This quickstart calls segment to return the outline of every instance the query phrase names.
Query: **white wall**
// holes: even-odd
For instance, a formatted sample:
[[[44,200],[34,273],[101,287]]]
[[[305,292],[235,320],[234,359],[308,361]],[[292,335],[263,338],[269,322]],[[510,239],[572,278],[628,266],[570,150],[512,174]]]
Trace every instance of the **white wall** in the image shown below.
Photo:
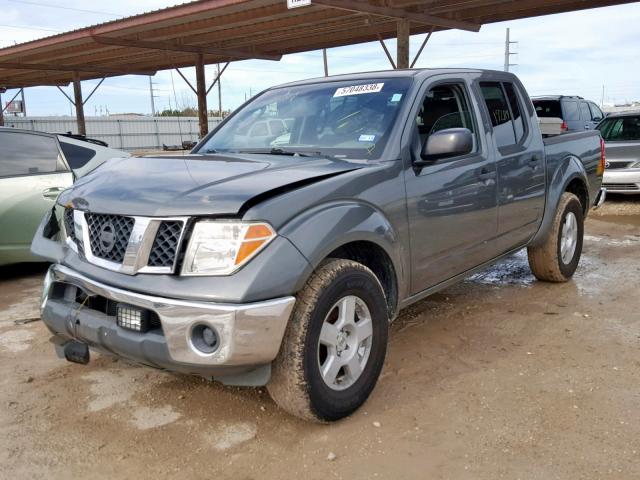
[[[110,117],[86,117],[87,136],[107,142],[110,147],[124,150],[159,149],[164,145],[181,145],[183,141],[197,141],[199,136],[198,118],[194,117],[152,117],[112,116]],[[18,128],[56,133],[77,132],[76,117],[14,117],[5,115],[5,126]],[[209,117],[209,130],[213,129],[219,122],[219,118]]]

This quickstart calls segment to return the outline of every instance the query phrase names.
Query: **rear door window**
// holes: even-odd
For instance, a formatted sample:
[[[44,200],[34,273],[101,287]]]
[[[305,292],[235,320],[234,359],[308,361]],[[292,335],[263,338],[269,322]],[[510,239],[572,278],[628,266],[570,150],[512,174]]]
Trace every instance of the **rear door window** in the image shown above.
[[[579,120],[580,116],[579,115],[578,102],[574,101],[563,101],[564,117],[561,117],[566,121]]]
[[[525,124],[521,113],[520,102],[515,88],[512,83],[505,82],[503,85],[508,99],[512,114],[516,138],[516,143],[518,143],[525,137]]]
[[[591,114],[588,103],[586,102],[580,102],[580,104],[581,120],[590,121],[591,121]]]
[[[513,122],[507,100],[501,85],[499,82],[482,82],[480,85],[481,90],[493,127],[494,134],[498,148],[517,144]]]
[[[51,173],[61,169],[58,162],[59,152],[57,143],[53,137],[19,132],[3,131],[0,135],[0,176],[6,177],[22,175]]]
[[[96,151],[92,149],[65,142],[63,139],[60,143],[61,148],[70,167],[70,168],[75,170],[84,166],[96,155]]]

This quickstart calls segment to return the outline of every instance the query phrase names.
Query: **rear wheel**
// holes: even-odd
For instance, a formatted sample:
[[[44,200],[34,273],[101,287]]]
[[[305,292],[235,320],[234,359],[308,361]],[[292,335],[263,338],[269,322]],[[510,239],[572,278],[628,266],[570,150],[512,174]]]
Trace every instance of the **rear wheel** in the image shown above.
[[[561,196],[551,229],[542,245],[528,248],[528,254],[529,264],[534,275],[540,280],[554,282],[564,282],[569,280],[576,270],[581,256],[584,230],[584,221],[582,204],[574,194],[566,192]]]
[[[274,362],[271,380],[267,387],[272,397],[280,407],[297,416],[316,421],[334,421],[349,415],[364,403],[375,386],[385,359],[388,330],[388,315],[384,292],[376,276],[364,265],[348,260],[337,259],[323,262],[309,280],[298,296],[296,305],[285,334],[279,355]]]

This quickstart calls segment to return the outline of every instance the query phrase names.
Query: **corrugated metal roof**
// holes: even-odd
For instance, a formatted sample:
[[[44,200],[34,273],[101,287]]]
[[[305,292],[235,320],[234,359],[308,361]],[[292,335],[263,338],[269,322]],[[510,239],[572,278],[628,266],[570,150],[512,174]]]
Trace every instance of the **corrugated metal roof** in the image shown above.
[[[203,0],[178,5],[111,21],[0,49],[0,86],[13,87],[68,84],[76,71],[82,80],[129,73],[152,74],[158,70],[195,65],[197,54],[202,54],[207,64],[250,58],[278,59],[285,54],[359,43],[396,36],[397,19],[402,18],[411,20],[411,34],[451,28],[477,30],[480,24],[631,2],[627,0],[394,0],[314,0],[312,5],[288,10],[286,0]]]

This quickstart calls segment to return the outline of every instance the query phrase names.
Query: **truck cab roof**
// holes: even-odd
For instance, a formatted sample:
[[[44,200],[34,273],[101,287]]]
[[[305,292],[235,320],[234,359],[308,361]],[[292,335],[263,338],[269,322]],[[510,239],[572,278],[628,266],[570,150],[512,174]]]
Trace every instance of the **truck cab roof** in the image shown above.
[[[279,85],[272,88],[281,88],[325,82],[354,80],[355,81],[384,78],[406,78],[408,77],[422,79],[441,74],[464,73],[493,73],[503,75],[514,75],[510,73],[496,70],[489,70],[465,68],[430,68],[428,69],[410,69],[388,70],[371,71],[354,74],[349,74],[335,75],[327,77],[317,77],[288,83]]]

